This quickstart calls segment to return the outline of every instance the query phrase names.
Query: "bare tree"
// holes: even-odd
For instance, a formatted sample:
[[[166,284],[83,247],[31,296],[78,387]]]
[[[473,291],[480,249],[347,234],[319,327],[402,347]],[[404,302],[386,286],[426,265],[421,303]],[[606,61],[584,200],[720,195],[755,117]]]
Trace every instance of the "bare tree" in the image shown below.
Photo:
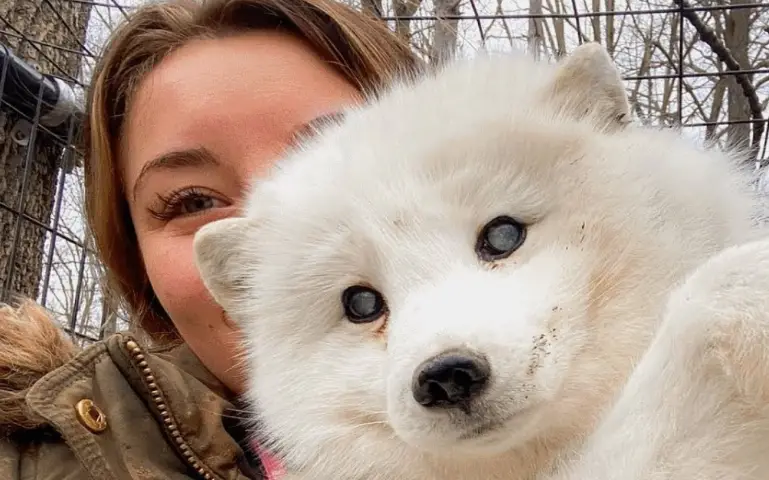
[[[434,0],[436,21],[435,22],[432,42],[430,50],[430,61],[434,64],[438,64],[454,56],[458,45],[458,28],[459,22],[457,18],[452,18],[460,15],[460,6],[461,0]]]
[[[752,146],[755,154],[759,155],[765,124],[763,112],[766,107],[766,99],[762,102],[757,86],[765,82],[766,78],[756,81],[749,68],[753,51],[765,51],[766,40],[755,44],[751,41],[751,31],[762,31],[756,28],[757,23],[767,24],[767,11],[759,12],[758,16],[750,6],[754,0],[733,3],[734,8],[714,10],[708,21],[689,8],[690,4],[687,0],[674,0],[676,4],[682,7],[682,15],[695,30],[697,34],[697,40],[701,40],[708,48],[711,58],[715,58],[717,68],[725,74],[725,78],[719,81],[726,85],[728,110],[726,118],[727,126],[723,131],[726,135],[726,140],[730,145]],[[712,103],[723,104],[723,85],[717,86],[712,90],[719,95]],[[720,135],[711,131],[709,137],[715,139]],[[692,92],[692,97],[698,96]],[[692,68],[697,69],[693,63]]]
[[[395,24],[395,32],[401,39],[408,42],[411,41],[412,28],[411,27],[411,20],[408,18],[414,16],[421,4],[421,0],[393,0],[393,12],[396,17]]]
[[[728,86],[728,121],[732,123],[727,126],[727,139],[730,144],[746,146],[750,145],[750,136],[751,126],[747,121],[751,119],[751,112],[748,98],[734,76],[729,76],[725,82]],[[741,68],[745,68],[749,65],[750,23],[750,16],[751,10],[746,8],[738,9],[724,12],[725,27],[723,39],[725,48],[729,51],[736,62]],[[751,4],[755,0],[731,0],[731,4]],[[753,75],[746,74],[746,81],[752,83]]]
[[[543,54],[544,44],[544,39],[542,21],[541,17],[543,12],[542,0],[531,0],[529,10],[531,15],[528,26],[528,51],[538,59]]]
[[[8,210],[18,210],[43,225],[49,225],[60,172],[59,160],[63,145],[51,135],[39,129],[31,136],[30,124],[9,109],[2,107],[0,115],[0,200],[4,208],[0,208],[0,282],[6,294],[37,297],[43,261],[43,247],[47,232],[33,222],[27,221]],[[86,49],[84,41],[90,2],[74,2],[63,0],[3,0],[0,4],[0,23],[4,24],[0,32],[0,40],[20,57],[44,73],[55,75],[76,85],[82,54]],[[36,92],[30,92],[33,99]]]

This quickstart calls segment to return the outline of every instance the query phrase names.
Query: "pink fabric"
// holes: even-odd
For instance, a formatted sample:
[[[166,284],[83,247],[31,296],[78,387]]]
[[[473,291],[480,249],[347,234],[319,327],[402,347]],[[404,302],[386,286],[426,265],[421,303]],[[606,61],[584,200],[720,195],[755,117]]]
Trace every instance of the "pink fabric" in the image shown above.
[[[265,450],[261,448],[257,443],[253,445],[254,450],[258,455],[262,462],[266,475],[266,480],[278,480],[284,476],[285,471],[279,461],[275,457]]]

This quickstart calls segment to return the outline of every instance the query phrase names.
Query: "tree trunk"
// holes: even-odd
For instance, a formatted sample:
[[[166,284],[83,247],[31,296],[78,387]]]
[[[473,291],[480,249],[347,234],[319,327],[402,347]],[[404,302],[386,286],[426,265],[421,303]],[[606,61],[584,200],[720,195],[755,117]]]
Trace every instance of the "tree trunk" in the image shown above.
[[[615,34],[615,17],[613,15],[605,17],[606,26],[605,27],[605,45],[611,57],[614,58],[615,54],[616,41]],[[605,0],[605,11],[610,12],[615,12],[615,0]]]
[[[393,0],[393,10],[394,14],[397,18],[395,22],[395,31],[398,37],[404,42],[411,43],[411,33],[412,35],[411,21],[407,19],[417,12],[421,3],[421,0]]]
[[[749,52],[751,19],[752,9],[742,8],[725,11],[725,20],[724,43],[726,48],[732,55],[742,69],[747,69],[750,65]],[[728,121],[733,122],[739,121],[744,122],[751,119],[750,107],[743,89],[737,82],[734,75],[729,75],[727,80],[728,90],[727,96],[728,102]],[[752,125],[747,123],[729,124],[726,130],[728,144],[746,147],[750,145]],[[754,3],[754,0],[732,0],[731,4],[747,4]],[[752,74],[748,77],[752,80]]]
[[[66,138],[57,138],[37,128],[34,144],[20,145],[11,138],[11,131],[20,119],[7,105],[0,105],[0,284],[5,302],[19,295],[37,299],[45,256],[44,251],[46,231],[32,222],[14,213],[19,211],[44,225],[49,225],[56,195],[60,156]],[[52,74],[65,79],[78,76],[82,56],[74,53],[82,50],[90,7],[87,2],[74,2],[66,0],[1,0],[0,5],[0,19],[3,23],[0,41],[28,63],[43,73]],[[36,92],[31,92],[29,102],[36,102]]]
[[[459,22],[457,18],[445,18],[452,16],[456,17],[460,15],[460,0],[434,0],[436,17],[431,47],[429,57],[432,64],[437,65],[454,57],[458,43],[458,28]]]
[[[544,52],[544,40],[541,15],[543,15],[542,0],[530,0],[529,12],[532,16],[529,20],[528,27],[527,40],[528,52],[536,58],[539,59]]]

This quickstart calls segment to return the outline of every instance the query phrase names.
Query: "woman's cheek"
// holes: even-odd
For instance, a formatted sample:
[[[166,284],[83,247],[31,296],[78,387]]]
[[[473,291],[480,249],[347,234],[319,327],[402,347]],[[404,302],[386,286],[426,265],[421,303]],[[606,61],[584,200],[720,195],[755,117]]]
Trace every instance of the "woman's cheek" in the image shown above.
[[[147,272],[155,292],[161,304],[168,314],[182,338],[205,366],[209,370],[233,392],[240,393],[243,387],[241,372],[237,369],[233,358],[240,358],[240,340],[237,329],[226,318],[222,309],[215,302],[202,282],[194,261],[191,237],[187,238],[166,238],[142,250],[155,253],[145,257]]]
[[[209,321],[205,317],[211,312],[215,312],[217,307],[211,298],[201,279],[194,261],[192,242],[192,237],[184,237],[160,238],[148,240],[142,250],[151,254],[144,256],[148,276],[154,291],[164,308],[179,329],[179,323]]]

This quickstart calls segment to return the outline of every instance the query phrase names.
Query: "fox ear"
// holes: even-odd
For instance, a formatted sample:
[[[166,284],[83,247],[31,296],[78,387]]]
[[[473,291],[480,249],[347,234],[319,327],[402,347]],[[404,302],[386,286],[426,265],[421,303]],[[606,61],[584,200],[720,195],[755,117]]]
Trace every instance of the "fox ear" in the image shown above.
[[[575,49],[572,54],[564,58],[557,64],[555,74],[545,91],[546,97],[560,109],[562,113],[579,120],[589,120],[604,131],[609,131],[619,129],[630,121],[630,108],[622,77],[606,49],[598,43],[593,42],[583,44]]]
[[[210,223],[201,228],[196,234],[193,241],[195,260],[203,282],[216,302],[226,311],[231,310],[240,295],[246,294],[249,271],[254,269],[256,259],[254,255],[249,255],[248,246],[248,240],[256,227],[255,221],[248,218],[237,217],[224,219]]]

